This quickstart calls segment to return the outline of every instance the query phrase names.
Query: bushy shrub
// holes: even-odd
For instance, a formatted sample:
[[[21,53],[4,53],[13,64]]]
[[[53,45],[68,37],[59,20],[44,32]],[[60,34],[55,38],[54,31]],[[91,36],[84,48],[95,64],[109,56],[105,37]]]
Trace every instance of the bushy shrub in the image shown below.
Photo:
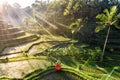
[[[60,48],[48,49],[47,52],[49,56],[57,56],[55,57],[60,56],[70,56],[76,58],[74,59],[83,60],[88,60],[86,59],[94,60],[98,60],[101,53],[102,52],[100,48],[99,47],[95,47],[94,49],[87,48],[79,46],[75,46],[72,44],[70,45],[69,46],[64,48]]]

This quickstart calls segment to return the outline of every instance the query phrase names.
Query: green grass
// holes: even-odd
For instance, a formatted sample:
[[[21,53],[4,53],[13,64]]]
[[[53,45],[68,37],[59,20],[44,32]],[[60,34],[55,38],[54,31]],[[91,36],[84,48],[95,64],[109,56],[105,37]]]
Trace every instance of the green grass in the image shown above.
[[[20,57],[10,58],[0,59],[0,63],[4,63],[8,62],[6,63],[11,62],[22,61],[26,60],[35,59],[43,59],[43,60],[48,58],[45,56],[18,56]]]
[[[112,60],[107,60],[101,63],[96,61],[92,61],[88,59],[86,60],[81,59],[77,60],[82,57],[77,54],[77,59],[73,54],[72,56],[71,54],[77,51],[76,49],[81,49],[79,48],[81,47],[77,48],[79,47],[76,48],[72,46],[71,46],[67,48],[69,49],[68,50],[72,51],[71,52],[67,52],[68,51],[64,52],[64,49],[61,48],[53,48],[53,50],[55,49],[55,51],[48,52],[49,54],[50,55],[38,56],[39,55],[34,56],[30,55],[26,56],[24,54],[24,56],[22,55],[18,57],[12,58],[0,59],[0,63],[13,62],[19,61],[23,61],[33,59],[46,60],[46,61],[51,63],[50,65],[43,69],[40,68],[40,69],[35,70],[32,72],[23,77],[22,79],[26,80],[30,80],[40,78],[40,76],[44,76],[49,74],[55,71],[54,66],[56,61],[59,60],[61,61],[62,67],[62,71],[63,71],[75,74],[75,75],[80,77],[84,80],[100,80],[98,79],[103,80],[119,80],[120,75],[119,71],[119,67],[118,69],[115,68],[114,70],[115,65],[111,65],[111,63],[116,63]],[[112,59],[116,57],[115,55],[113,56],[109,56],[109,55],[106,57],[110,57]],[[70,55],[64,55],[66,52]],[[6,77],[1,77],[0,79],[4,78],[8,78]],[[88,51],[89,53],[89,51],[94,52],[89,49]],[[97,52],[98,49],[94,50]],[[117,60],[119,59],[118,57]]]
[[[28,75],[23,78],[25,80],[32,80],[33,78],[33,80],[38,78],[42,78],[44,76],[56,71],[54,68],[54,66],[49,67],[47,68],[42,70],[38,70],[34,72],[33,73]],[[64,71],[68,72],[73,73],[77,76],[84,78],[82,79],[87,79],[91,80],[95,78],[88,76],[82,72],[78,70],[71,67],[65,66],[66,65],[62,66],[62,71]],[[47,74],[46,75],[46,73],[47,73]]]
[[[109,80],[117,80],[120,78],[116,78],[112,76],[109,76],[109,74],[102,73],[98,74],[97,73],[87,72],[83,70],[81,70],[71,67],[64,65],[62,65],[62,70],[61,71],[69,72],[75,74],[77,76],[81,77],[82,79],[83,80],[97,80],[101,79],[102,80],[106,80],[107,77],[108,79]],[[41,78],[46,76],[54,72],[56,72],[56,69],[55,71],[54,66],[49,66],[51,67],[48,67],[42,70],[41,69],[37,70],[36,70],[33,72],[27,75],[22,79],[26,80],[30,80],[41,79]]]
[[[12,62],[21,61],[32,59],[38,59],[43,60],[43,59],[47,61],[52,62],[54,63],[56,60],[60,60],[62,64],[62,71],[63,71],[75,74],[75,75],[80,77],[84,79],[82,80],[97,80],[101,79],[102,80],[106,80],[107,77],[108,79],[109,80],[118,80],[118,77],[115,76],[120,74],[119,73],[115,71],[113,72],[115,73],[110,76],[108,75],[110,75],[110,71],[113,69],[109,68],[109,72],[107,68],[98,66],[97,67],[90,64],[89,63],[89,62],[86,64],[83,63],[81,64],[75,59],[74,58],[69,56],[70,57],[65,56],[67,57],[60,57],[57,59],[53,58],[55,57],[51,57],[48,59],[48,57],[44,56],[30,56],[26,57],[22,56],[23,57],[9,58],[8,62]],[[30,80],[34,79],[33,80],[46,75],[50,74],[50,73],[55,71],[54,66],[50,66],[48,67],[43,69],[39,69],[35,70],[32,72],[28,74],[22,78],[20,79],[26,80]],[[11,80],[15,80],[16,79],[11,79],[5,76],[4,76],[0,78],[2,80],[7,79]],[[49,59],[51,58],[51,60]],[[2,61],[1,63],[3,63]]]

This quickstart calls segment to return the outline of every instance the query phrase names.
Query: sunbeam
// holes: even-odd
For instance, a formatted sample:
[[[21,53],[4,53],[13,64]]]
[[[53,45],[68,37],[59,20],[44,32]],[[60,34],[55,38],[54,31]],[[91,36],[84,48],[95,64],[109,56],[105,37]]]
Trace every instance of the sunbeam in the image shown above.
[[[39,26],[39,30],[41,26],[41,29],[44,29],[42,30],[46,32],[51,35],[53,34],[49,31],[49,28],[57,29],[57,26],[56,26],[45,19],[45,17],[40,13],[35,10],[32,10],[32,15],[28,14],[24,9],[17,7],[11,6],[9,3],[5,2],[7,3],[3,3],[1,7],[1,11],[3,15],[2,14],[3,19],[7,21],[7,23],[11,24],[15,26],[19,26],[21,29],[23,27],[27,29],[28,32],[28,29],[30,33],[32,29],[33,31],[36,27],[37,30]],[[23,21],[23,20],[25,17],[29,18],[30,21],[30,19],[34,21],[28,23],[28,24],[32,24],[33,22],[33,25],[26,25]],[[42,25],[44,23],[46,23],[48,26],[47,27]],[[34,22],[35,20],[35,24]],[[41,21],[43,22],[40,22]]]

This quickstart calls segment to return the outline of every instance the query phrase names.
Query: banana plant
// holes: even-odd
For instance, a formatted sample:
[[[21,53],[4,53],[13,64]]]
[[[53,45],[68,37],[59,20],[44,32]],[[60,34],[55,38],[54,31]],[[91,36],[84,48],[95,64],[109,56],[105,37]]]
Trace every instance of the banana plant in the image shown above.
[[[120,12],[118,15],[117,10],[117,6],[111,6],[110,9],[105,9],[103,12],[103,13],[97,15],[96,18],[100,21],[96,22],[98,25],[95,30],[95,32],[98,32],[106,28],[107,26],[108,28],[106,38],[104,43],[103,50],[101,55],[100,60],[102,63],[104,55],[106,46],[108,39],[111,27],[115,27],[119,29],[120,29],[120,25],[119,27],[118,22],[119,24],[118,19],[120,19]]]

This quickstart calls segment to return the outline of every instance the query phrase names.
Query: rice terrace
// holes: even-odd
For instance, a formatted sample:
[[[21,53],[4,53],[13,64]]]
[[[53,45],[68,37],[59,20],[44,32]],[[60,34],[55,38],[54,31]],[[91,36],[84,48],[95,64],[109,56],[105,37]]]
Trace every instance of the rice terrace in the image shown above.
[[[120,80],[120,22],[120,0],[0,0],[0,80]]]

